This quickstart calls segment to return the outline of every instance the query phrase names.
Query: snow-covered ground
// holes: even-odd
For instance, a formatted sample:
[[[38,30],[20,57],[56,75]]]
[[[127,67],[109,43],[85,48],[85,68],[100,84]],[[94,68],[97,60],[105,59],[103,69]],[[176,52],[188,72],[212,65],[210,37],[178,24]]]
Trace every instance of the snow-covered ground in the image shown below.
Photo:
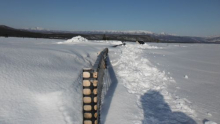
[[[110,44],[96,43],[89,43],[83,44],[78,42],[74,42],[71,44],[58,44],[61,40],[34,39],[26,38],[0,38],[0,110],[0,124],[52,124],[81,123],[82,119],[81,108],[81,80],[80,75],[83,67],[91,67],[97,56],[97,52],[102,50],[105,47],[110,46]]]
[[[146,50],[155,50],[163,48],[153,46],[145,45],[141,45],[133,43],[127,43],[127,45],[114,49],[110,49],[110,55],[113,59],[111,61],[117,77],[118,84],[114,94],[112,98],[111,104],[106,117],[102,121],[106,123],[116,123],[115,120],[119,121],[120,123],[129,124],[164,124],[171,123],[169,124],[185,123],[189,123],[193,124],[197,123],[191,118],[196,117],[195,111],[191,109],[189,101],[180,98],[174,94],[170,94],[167,87],[175,82],[175,80],[167,75],[165,71],[161,71],[154,66],[146,57]],[[103,107],[105,112],[105,101]],[[107,103],[109,102],[107,99]]]
[[[171,93],[175,94],[181,98],[184,98],[191,102],[192,109],[196,111],[197,119],[199,124],[203,120],[212,120],[219,123],[220,121],[219,117],[220,117],[220,76],[220,54],[218,54],[220,51],[220,45],[214,44],[149,44],[155,46],[160,47],[163,49],[151,50],[145,50],[146,54],[145,57],[154,65],[161,71],[164,71],[171,77],[175,80],[174,84],[169,86],[168,91]]]
[[[101,113],[101,123],[110,124],[184,124],[207,123],[205,124],[215,123],[207,120],[219,122],[220,112],[219,87],[220,64],[219,45],[189,44],[150,44],[140,45],[128,42],[126,46],[110,47],[121,42],[115,41],[90,41],[79,36],[66,41],[59,40],[20,38],[0,38],[0,124],[78,124],[82,123],[82,97],[81,72],[83,67],[91,67],[96,59],[97,53],[106,47],[109,48],[109,62],[104,79],[103,102]]]

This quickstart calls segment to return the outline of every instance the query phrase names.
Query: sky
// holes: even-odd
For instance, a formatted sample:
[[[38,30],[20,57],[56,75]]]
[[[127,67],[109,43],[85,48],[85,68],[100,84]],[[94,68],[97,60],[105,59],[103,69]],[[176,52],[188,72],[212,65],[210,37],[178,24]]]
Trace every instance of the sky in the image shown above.
[[[0,25],[5,25],[16,28],[26,28],[41,27],[47,29],[54,30],[77,31],[109,30],[125,31],[142,30],[150,31],[156,33],[165,32],[169,34],[174,34],[184,36],[209,36],[220,35],[220,0],[0,0]]]

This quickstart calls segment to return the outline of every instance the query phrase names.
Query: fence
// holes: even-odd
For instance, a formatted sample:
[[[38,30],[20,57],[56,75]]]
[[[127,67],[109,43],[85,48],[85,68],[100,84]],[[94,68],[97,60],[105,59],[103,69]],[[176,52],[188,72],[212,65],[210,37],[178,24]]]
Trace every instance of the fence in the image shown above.
[[[84,68],[83,71],[83,124],[98,124],[100,120],[100,114],[101,96],[103,84],[103,81],[104,71],[106,68],[106,59],[108,55],[108,48],[106,48],[101,52],[100,52],[94,65],[92,68]]]

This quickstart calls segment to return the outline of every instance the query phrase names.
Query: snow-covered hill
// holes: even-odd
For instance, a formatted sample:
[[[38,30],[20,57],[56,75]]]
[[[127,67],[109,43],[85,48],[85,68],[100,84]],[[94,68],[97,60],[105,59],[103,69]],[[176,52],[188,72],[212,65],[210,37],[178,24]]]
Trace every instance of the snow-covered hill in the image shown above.
[[[168,42],[189,43],[216,43],[220,42],[219,37],[217,36],[209,37],[205,37],[187,36],[179,36],[175,34],[171,34],[163,32],[159,33],[155,33],[150,31],[141,30],[125,31],[116,31],[112,30],[102,31],[64,31],[54,30],[50,30],[39,28],[32,28],[34,29],[29,29],[27,30],[35,32],[52,33],[67,33],[80,34],[93,35],[97,34],[116,35],[148,35],[152,37],[160,40],[160,42]]]
[[[142,30],[137,30],[125,31],[109,30],[102,30],[98,31],[100,30],[88,31],[70,31],[54,30],[50,30],[38,27],[34,27],[36,28],[29,28],[24,30],[27,30],[35,32],[55,32],[64,33],[68,33],[83,34],[125,34],[129,35],[127,34],[134,35],[143,35],[156,34],[150,31]]]
[[[14,37],[24,37],[43,38],[47,38],[64,39],[74,37],[72,36],[82,35],[88,39],[91,40],[102,40],[105,33],[107,39],[115,40],[128,41],[134,41],[138,40],[148,42],[155,42],[174,43],[220,43],[220,40],[218,36],[209,37],[205,37],[185,36],[180,36],[163,32],[161,33],[154,33],[150,31],[141,30],[127,31],[116,31],[112,30],[102,31],[70,31],[50,30],[38,27],[27,29],[16,29],[12,28],[2,25],[0,25],[0,36],[9,37],[13,36]]]

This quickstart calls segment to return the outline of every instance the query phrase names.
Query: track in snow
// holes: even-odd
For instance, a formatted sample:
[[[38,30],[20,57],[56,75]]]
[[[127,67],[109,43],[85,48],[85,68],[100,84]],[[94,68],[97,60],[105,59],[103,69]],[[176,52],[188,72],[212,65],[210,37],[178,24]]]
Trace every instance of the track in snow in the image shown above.
[[[143,49],[160,49],[152,46],[144,45],[129,44],[122,47],[118,47],[118,49],[110,49],[110,57],[113,58],[111,61],[116,74],[118,85],[115,90],[115,93],[111,96],[113,97],[111,103],[104,101],[103,106],[106,106],[106,104],[110,104],[110,108],[109,113],[106,113],[104,109],[102,112],[106,114],[105,119],[101,121],[107,124],[120,122],[121,124],[125,123],[132,124],[162,124],[166,123],[173,124],[193,124],[197,123],[191,118],[195,118],[196,116],[195,112],[190,108],[190,102],[186,99],[182,99],[174,94],[170,94],[167,90],[167,85],[171,85],[176,82],[171,77],[167,76],[165,72],[161,72],[150,63],[147,59],[143,57]],[[113,92],[112,90],[107,92]]]

